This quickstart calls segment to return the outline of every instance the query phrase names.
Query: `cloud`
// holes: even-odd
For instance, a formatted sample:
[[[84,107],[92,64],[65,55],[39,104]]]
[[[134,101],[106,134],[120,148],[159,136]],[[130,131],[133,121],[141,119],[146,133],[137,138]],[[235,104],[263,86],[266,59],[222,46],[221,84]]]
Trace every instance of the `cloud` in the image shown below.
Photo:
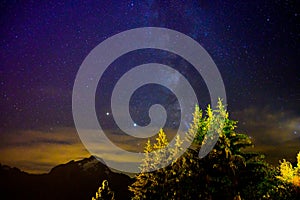
[[[33,173],[42,173],[49,172],[54,166],[74,160],[85,158],[91,156],[82,143],[77,133],[75,128],[69,127],[62,127],[60,128],[55,128],[51,131],[41,130],[20,130],[1,132],[0,135],[1,140],[0,145],[0,163],[12,166],[17,167],[25,171]],[[253,139],[255,147],[253,150],[266,154],[268,160],[277,165],[279,159],[282,160],[283,158],[291,160],[295,159],[297,152],[300,151],[300,117],[287,112],[272,112],[267,109],[248,108],[240,111],[231,113],[231,118],[239,120],[238,127],[238,132],[246,133]],[[96,147],[100,156],[103,155],[116,162],[128,162],[135,161],[133,157],[117,152],[115,147],[107,144],[104,139],[104,135],[98,134],[96,139],[91,141],[91,149]],[[117,134],[113,131],[106,131],[106,134],[113,143],[124,150],[136,152],[141,152],[147,139],[138,139],[125,135]],[[167,130],[169,141],[175,135],[174,130]],[[152,143],[156,139],[152,136]]]
[[[50,132],[35,130],[30,130],[1,133],[0,154],[0,163],[12,166],[17,167],[25,171],[33,173],[44,173],[49,171],[53,167],[59,164],[69,162],[67,161],[80,159],[91,156],[81,143],[76,133],[76,130],[72,128],[58,128]]]
[[[39,130],[21,130],[5,132],[0,133],[1,140],[0,147],[0,162],[7,165],[17,167],[27,172],[34,173],[45,173],[50,171],[56,165],[68,162],[71,160],[79,160],[90,156],[91,155],[82,143],[77,133],[75,128],[65,127],[63,128],[55,128],[51,131]],[[97,156],[101,158],[102,157],[108,158],[114,162],[133,162],[137,161],[136,158],[126,154],[118,152],[116,147],[111,145],[105,140],[105,136],[97,133],[90,140],[89,147],[97,152]],[[138,152],[142,152],[147,139],[138,139],[125,135],[116,134],[112,131],[106,131],[106,135],[108,135],[113,144],[126,151]],[[86,130],[86,135],[91,135],[95,131]],[[173,137],[169,135],[169,140]],[[172,135],[174,133],[170,131]]]
[[[292,140],[299,140],[300,136],[300,117],[287,112],[277,112],[271,111],[267,108],[263,109],[257,109],[252,107],[238,112],[231,114],[240,121],[238,125],[240,130],[245,131],[248,135],[253,137],[258,143],[277,144],[286,142]]]
[[[245,133],[251,137],[254,143],[255,148],[253,150],[261,152],[266,154],[267,158],[271,163],[276,164],[278,163],[278,160],[287,159],[294,160],[296,155],[300,150],[300,117],[296,115],[291,112],[272,111],[267,108],[260,109],[252,107],[240,111],[231,113],[233,118],[239,120],[238,127],[239,132]]]

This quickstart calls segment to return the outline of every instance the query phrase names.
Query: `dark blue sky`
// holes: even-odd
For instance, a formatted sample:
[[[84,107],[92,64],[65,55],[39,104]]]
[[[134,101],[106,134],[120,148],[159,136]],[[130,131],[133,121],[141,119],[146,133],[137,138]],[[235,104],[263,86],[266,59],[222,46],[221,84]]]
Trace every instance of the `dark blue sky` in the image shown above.
[[[0,107],[1,111],[0,122],[0,132],[4,135],[12,129],[22,130],[51,129],[57,127],[73,127],[72,108],[72,89],[76,74],[83,60],[93,48],[110,36],[129,29],[148,26],[163,27],[176,30],[190,36],[201,44],[210,54],[221,72],[226,87],[228,108],[242,122],[259,120],[257,116],[262,115],[264,120],[266,113],[257,113],[251,116],[242,112],[250,108],[259,111],[268,112],[272,115],[282,114],[277,120],[268,122],[268,126],[276,126],[283,121],[291,119],[295,121],[295,126],[290,129],[299,135],[300,103],[299,37],[299,4],[295,1],[222,1],[156,1],[152,0],[138,1],[53,1],[1,1],[0,6]],[[240,124],[246,132],[250,130],[245,124]],[[114,77],[111,73],[108,79]]]
[[[33,119],[26,125],[29,113],[33,118],[41,118],[40,124],[47,123],[51,126],[67,123],[72,124],[71,109],[71,92],[76,73],[85,56],[97,45],[105,39],[124,30],[146,26],[154,26],[170,28],[182,32],[196,40],[209,52],[216,63],[223,77],[228,95],[229,108],[234,110],[252,106],[264,106],[268,105],[274,109],[299,111],[300,94],[299,89],[300,81],[297,56],[299,52],[299,25],[296,21],[298,15],[295,2],[283,1],[191,1],[184,3],[180,1],[171,2],[165,1],[115,1],[75,2],[71,1],[61,2],[57,1],[25,2],[3,1],[1,5],[1,58],[1,110],[3,114],[1,118],[2,127],[14,127],[24,123],[24,128],[37,127]]]

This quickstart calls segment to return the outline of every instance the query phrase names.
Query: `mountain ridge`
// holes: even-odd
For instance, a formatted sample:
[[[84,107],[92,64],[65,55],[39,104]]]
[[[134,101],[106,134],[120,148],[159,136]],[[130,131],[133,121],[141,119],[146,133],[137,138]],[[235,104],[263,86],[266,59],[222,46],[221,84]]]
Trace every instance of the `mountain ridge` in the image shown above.
[[[95,157],[91,156],[91,157],[76,161],[72,160],[67,163],[58,165],[52,168],[49,173],[39,174],[32,174],[22,171],[18,168],[0,164],[0,186],[1,200],[23,199],[34,200],[42,199],[47,200],[52,200],[69,199],[76,200],[91,199],[101,184],[103,180],[108,180],[110,188],[115,192],[115,198],[124,200],[129,199],[128,185],[132,184],[132,179],[128,176],[124,174],[111,171],[108,167],[96,159]]]

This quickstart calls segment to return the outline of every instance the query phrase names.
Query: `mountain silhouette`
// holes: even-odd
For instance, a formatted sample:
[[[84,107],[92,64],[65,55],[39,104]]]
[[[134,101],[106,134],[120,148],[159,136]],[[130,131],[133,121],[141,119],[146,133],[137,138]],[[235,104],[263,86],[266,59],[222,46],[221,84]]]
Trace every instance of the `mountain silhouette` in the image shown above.
[[[111,171],[107,166],[100,162],[92,156],[79,161],[71,161],[66,164],[62,164],[55,167],[47,174],[30,174],[22,171],[17,168],[13,168],[0,164],[0,194],[1,200],[12,200],[16,199],[29,200],[60,200],[64,199],[81,200],[91,200],[101,184],[103,180],[108,180],[110,189],[115,192],[115,198],[122,200],[130,199],[130,195],[128,191],[128,185],[132,184],[132,180],[129,176]]]

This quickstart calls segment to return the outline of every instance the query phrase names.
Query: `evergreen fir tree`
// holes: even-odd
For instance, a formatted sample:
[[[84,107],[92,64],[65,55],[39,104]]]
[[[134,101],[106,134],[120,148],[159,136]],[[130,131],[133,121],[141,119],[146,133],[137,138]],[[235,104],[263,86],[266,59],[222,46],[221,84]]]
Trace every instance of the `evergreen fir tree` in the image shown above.
[[[98,191],[96,192],[95,197],[92,197],[92,200],[114,200],[114,194],[110,189],[108,185],[108,181],[106,180],[105,179],[102,183],[102,187],[99,187]]]
[[[141,168],[141,173],[137,174],[135,178],[136,181],[130,186],[129,185],[129,189],[134,195],[133,199],[146,199],[147,196],[151,195],[152,180],[151,175],[152,177],[152,173],[147,172],[150,171],[152,171],[153,167],[153,162],[151,157],[150,156],[150,151],[151,153],[153,148],[151,145],[150,140],[148,140],[145,147],[144,152],[145,157],[144,158],[140,168]]]
[[[163,171],[165,170],[163,168],[152,172],[148,172],[157,169],[164,165],[168,161],[170,155],[167,149],[168,142],[166,136],[166,135],[161,128],[157,136],[155,145],[151,145],[150,139],[146,144],[144,151],[145,156],[141,165],[141,173],[137,174],[135,178],[137,180],[128,188],[134,195],[133,199],[163,199],[163,191],[165,191],[163,181],[164,183],[165,177]],[[152,151],[154,156],[150,156]]]
[[[278,184],[279,179],[276,178],[277,171],[273,169],[263,160],[263,156],[259,154],[243,150],[253,145],[250,139],[247,135],[235,132],[237,122],[229,119],[229,115],[220,99],[216,109],[212,109],[209,105],[204,116],[198,106],[195,107],[194,118],[189,130],[183,139],[187,141],[192,141],[191,147],[180,157],[170,165],[152,172],[146,173],[150,169],[154,169],[161,166],[170,160],[167,160],[180,152],[183,141],[178,135],[175,139],[175,146],[171,149],[165,148],[168,144],[165,133],[160,129],[155,145],[151,145],[149,140],[145,148],[145,157],[141,166],[143,171],[136,176],[136,181],[129,188],[134,194],[134,199],[222,199],[226,200],[251,199],[278,199],[278,196],[283,199],[296,199],[285,192],[288,190],[275,186],[284,184],[282,188],[290,188],[290,185],[283,183]],[[198,155],[200,149],[215,139],[215,132],[219,136],[215,145],[208,155],[200,159]],[[149,152],[154,150],[155,152],[151,158]],[[283,195],[273,196],[276,191]],[[298,166],[293,173],[299,173]],[[290,178],[297,184],[297,180]],[[297,158],[300,160],[300,153]]]

